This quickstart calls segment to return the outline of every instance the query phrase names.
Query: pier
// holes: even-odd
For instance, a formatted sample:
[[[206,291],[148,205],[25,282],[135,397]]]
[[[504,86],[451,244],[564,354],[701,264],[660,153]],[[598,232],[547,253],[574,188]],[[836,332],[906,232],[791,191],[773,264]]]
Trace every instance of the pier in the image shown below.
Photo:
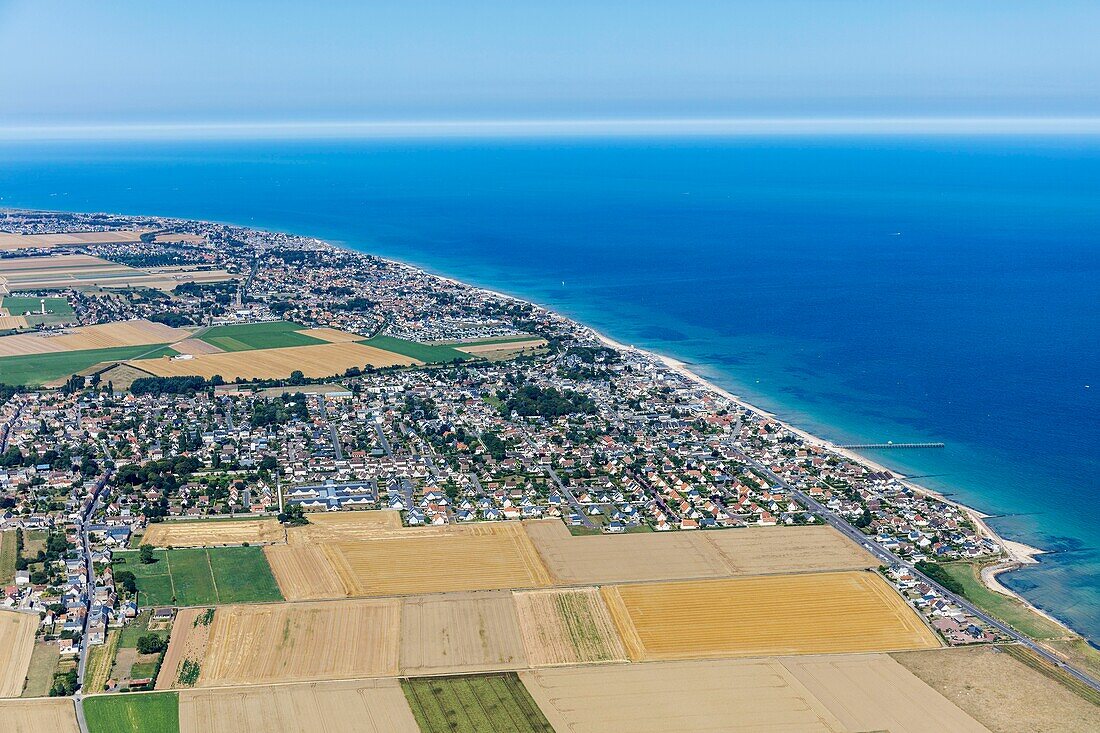
[[[944,442],[925,442],[895,443],[890,441],[883,443],[867,443],[841,444],[837,446],[838,448],[849,449],[930,449],[945,448]]]

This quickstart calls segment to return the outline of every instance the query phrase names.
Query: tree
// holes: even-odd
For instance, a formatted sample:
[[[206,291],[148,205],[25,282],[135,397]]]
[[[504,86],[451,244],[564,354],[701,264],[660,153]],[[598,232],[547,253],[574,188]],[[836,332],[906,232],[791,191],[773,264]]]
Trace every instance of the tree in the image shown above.
[[[304,373],[300,370],[295,370],[290,373],[289,383],[293,385],[298,385],[302,384],[305,380]]]
[[[114,581],[116,585],[122,587],[127,593],[136,593],[137,591],[136,579],[134,573],[127,571],[119,571],[114,574]]]
[[[163,639],[154,634],[147,634],[138,638],[136,646],[138,652],[142,654],[152,654],[161,652],[165,647],[165,643]]]
[[[304,515],[301,505],[296,503],[286,504],[284,511],[277,516],[279,522],[295,526],[308,524],[308,521]]]
[[[142,564],[151,564],[157,561],[153,552],[154,549],[152,545],[144,544],[139,547],[139,559]]]

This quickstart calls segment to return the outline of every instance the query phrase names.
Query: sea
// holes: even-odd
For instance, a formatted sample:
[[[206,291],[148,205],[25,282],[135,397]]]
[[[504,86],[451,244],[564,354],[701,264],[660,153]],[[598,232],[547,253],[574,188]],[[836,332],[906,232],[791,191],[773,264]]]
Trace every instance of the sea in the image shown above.
[[[1037,565],[1001,576],[1007,585],[1096,641],[1100,636],[1100,137],[933,136],[558,139],[0,142],[0,207],[148,214],[214,220],[315,236],[537,302],[579,320],[617,340],[681,359],[713,382],[807,430],[840,443],[943,441],[943,449],[866,451],[867,456],[992,516],[990,523],[1004,536],[1048,550]]]

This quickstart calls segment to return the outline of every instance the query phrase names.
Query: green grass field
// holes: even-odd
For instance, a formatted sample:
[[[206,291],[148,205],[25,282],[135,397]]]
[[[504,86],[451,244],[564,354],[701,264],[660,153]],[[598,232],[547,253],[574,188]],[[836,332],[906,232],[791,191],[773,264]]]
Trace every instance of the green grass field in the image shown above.
[[[34,297],[14,297],[8,296],[3,298],[0,307],[6,309],[12,315],[20,315],[28,311],[38,314],[41,306],[40,298]],[[45,304],[48,315],[61,316],[74,316],[74,311],[66,298],[58,297],[46,297]]]
[[[422,344],[388,336],[376,336],[360,343],[413,358],[428,363],[437,363],[471,359],[473,357],[449,346]]]
[[[1032,611],[1019,601],[988,589],[980,580],[980,564],[968,562],[945,563],[940,566],[953,578],[961,584],[964,596],[999,619],[1011,625],[1021,632],[1038,640],[1064,637],[1067,633],[1062,627]]]
[[[133,693],[118,695],[100,695],[83,699],[83,706],[90,733],[179,733],[178,693],[173,692]]]
[[[48,695],[53,682],[54,673],[58,670],[59,652],[57,645],[36,641],[33,650],[22,697],[43,697]]]
[[[280,321],[276,322],[217,326],[209,329],[198,338],[229,352],[262,349],[315,345],[326,343],[301,333],[305,326],[290,322]]]
[[[143,607],[163,605],[188,606],[275,601],[283,600],[262,550],[258,547],[228,547],[224,548],[203,548],[154,551],[155,563],[142,565],[136,551],[120,552],[115,555],[114,569],[133,572],[137,583],[139,604]]]
[[[6,586],[13,582],[17,559],[17,530],[13,529],[0,532],[0,586]]]
[[[161,344],[109,348],[51,353],[0,357],[0,383],[15,385],[37,385],[57,379],[63,379],[101,362],[132,359],[145,354],[165,349],[167,345]]]
[[[401,684],[421,731],[425,733],[477,733],[481,731],[493,731],[497,733],[554,733],[552,728],[515,673],[447,677],[403,679]]]

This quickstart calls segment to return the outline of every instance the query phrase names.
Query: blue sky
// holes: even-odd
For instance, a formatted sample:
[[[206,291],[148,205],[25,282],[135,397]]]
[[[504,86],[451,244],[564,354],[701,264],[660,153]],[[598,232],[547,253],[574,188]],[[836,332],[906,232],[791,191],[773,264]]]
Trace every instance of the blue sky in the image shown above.
[[[177,2],[0,1],[0,126],[270,121],[763,117],[1100,116],[1100,58],[1095,41],[1100,15],[1098,2],[827,0],[632,2],[511,1],[315,3],[237,0]]]

